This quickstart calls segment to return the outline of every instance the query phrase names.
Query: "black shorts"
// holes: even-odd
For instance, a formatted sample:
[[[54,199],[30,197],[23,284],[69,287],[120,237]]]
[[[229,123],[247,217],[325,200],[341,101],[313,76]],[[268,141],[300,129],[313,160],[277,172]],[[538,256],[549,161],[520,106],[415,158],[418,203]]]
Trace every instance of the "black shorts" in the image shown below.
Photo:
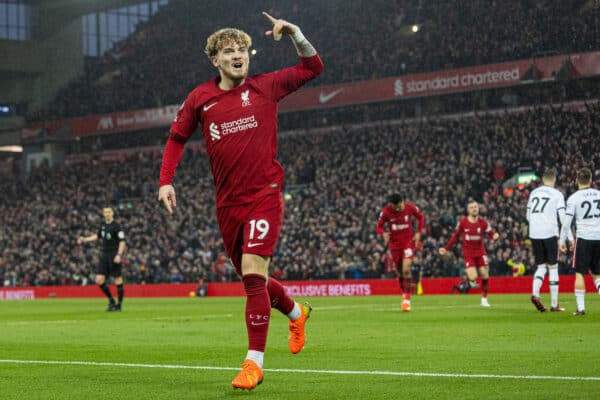
[[[113,262],[116,253],[101,253],[100,259],[96,273],[99,275],[118,277],[120,277],[122,273],[122,263],[117,263],[119,264]]]
[[[558,243],[556,237],[553,237],[545,239],[531,239],[535,261],[535,265],[547,264],[552,265],[557,264],[558,260]]]
[[[586,274],[591,271],[594,275],[600,275],[600,240],[595,240],[577,239],[575,251],[573,259],[573,266],[578,273]]]

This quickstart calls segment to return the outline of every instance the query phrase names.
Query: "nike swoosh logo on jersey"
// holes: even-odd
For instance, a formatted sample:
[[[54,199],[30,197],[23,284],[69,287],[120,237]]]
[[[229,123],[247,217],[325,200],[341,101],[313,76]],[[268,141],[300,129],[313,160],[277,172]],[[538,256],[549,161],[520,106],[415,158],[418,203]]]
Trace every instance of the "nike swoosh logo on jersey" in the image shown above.
[[[250,248],[254,247],[265,244],[263,243],[248,243],[247,247]]]
[[[214,103],[209,105],[205,105],[203,108],[203,111],[207,111],[211,108],[217,104],[219,103],[217,102]]]
[[[343,91],[343,88],[334,91],[330,93],[326,94],[321,91],[319,95],[319,102],[323,104],[324,103],[326,103],[332,99],[336,96]]]
[[[256,326],[265,325],[269,323],[267,322],[262,322],[258,323],[253,321],[252,320],[251,325]]]

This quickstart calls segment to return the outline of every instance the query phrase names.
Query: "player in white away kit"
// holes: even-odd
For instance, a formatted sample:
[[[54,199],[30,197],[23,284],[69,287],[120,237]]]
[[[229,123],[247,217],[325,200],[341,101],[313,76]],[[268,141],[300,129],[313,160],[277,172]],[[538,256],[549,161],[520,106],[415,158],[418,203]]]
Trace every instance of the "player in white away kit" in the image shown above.
[[[534,275],[531,301],[540,312],[548,311],[540,299],[540,290],[547,271],[549,276],[549,280],[551,303],[550,311],[565,311],[558,304],[559,281],[558,266],[558,239],[559,233],[558,220],[564,225],[565,217],[565,201],[562,193],[554,188],[556,181],[557,172],[555,168],[547,168],[542,178],[543,185],[537,188],[530,193],[527,205],[527,219],[529,223],[529,236],[532,242],[535,261],[537,268]],[[572,234],[569,230],[569,240],[573,240]]]
[[[576,239],[575,246],[571,243],[571,248],[575,247],[573,262],[576,273],[575,284],[575,294],[577,306],[577,310],[573,315],[585,315],[585,284],[584,277],[587,272],[591,272],[596,289],[600,295],[600,191],[590,187],[592,175],[590,169],[583,168],[577,172],[577,182],[579,190],[570,196],[567,201],[565,224],[562,227],[560,238],[560,250],[566,253],[566,240],[573,218],[575,218],[576,228]]]

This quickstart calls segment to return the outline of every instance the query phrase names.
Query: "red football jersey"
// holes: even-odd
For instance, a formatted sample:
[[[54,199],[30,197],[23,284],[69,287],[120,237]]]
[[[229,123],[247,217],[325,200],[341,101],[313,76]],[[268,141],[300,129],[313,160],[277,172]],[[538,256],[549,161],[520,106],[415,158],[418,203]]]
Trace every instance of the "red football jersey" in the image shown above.
[[[460,236],[462,239],[462,251],[464,257],[480,257],[486,255],[486,251],[484,246],[483,237],[486,233],[492,239],[495,233],[495,232],[483,218],[479,217],[477,218],[476,222],[470,222],[468,217],[464,217],[458,224],[452,236],[445,247],[446,250],[450,250]]]
[[[407,243],[413,240],[413,218],[417,219],[418,223],[417,229],[419,233],[423,230],[424,222],[424,216],[418,207],[413,204],[408,202],[404,202],[404,208],[400,211],[395,211],[391,204],[384,207],[380,214],[376,229],[378,234],[383,235],[384,231],[383,227],[387,223],[387,229],[390,233],[390,238],[388,246],[391,249],[395,249],[404,248]]]
[[[277,160],[277,119],[278,101],[321,73],[323,65],[319,55],[301,59],[300,64],[270,73],[247,77],[242,85],[230,90],[219,89],[217,77],[197,87],[187,96],[171,126],[170,135],[163,157],[160,176],[160,186],[170,184],[183,151],[183,146],[200,124],[205,141],[216,191],[216,203],[218,207],[247,204],[267,193],[278,192],[282,190],[284,176],[283,168]]]

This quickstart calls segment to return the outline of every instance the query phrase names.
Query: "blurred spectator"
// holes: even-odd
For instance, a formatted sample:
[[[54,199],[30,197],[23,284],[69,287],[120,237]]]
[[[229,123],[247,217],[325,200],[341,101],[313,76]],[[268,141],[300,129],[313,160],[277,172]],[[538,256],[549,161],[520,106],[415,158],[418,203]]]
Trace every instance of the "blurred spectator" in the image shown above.
[[[600,9],[598,2],[582,0],[560,1],[525,0],[508,2],[484,0],[438,2],[415,0],[373,0],[366,2],[335,0],[322,1],[305,0],[301,8],[291,2],[279,9],[266,10],[273,15],[295,21],[309,32],[327,67],[325,74],[313,84],[318,85],[373,79],[391,76],[550,55],[598,50],[600,45],[599,17]],[[83,76],[67,85],[46,107],[29,117],[36,120],[53,119],[178,104],[191,89],[214,76],[214,70],[202,52],[203,44],[210,33],[225,26],[233,26],[242,28],[266,26],[254,2],[235,2],[236,13],[226,13],[232,2],[223,1],[207,7],[205,3],[192,0],[171,1],[147,22],[139,24],[135,32],[101,57],[87,59]],[[294,51],[266,40],[262,30],[250,31],[257,52],[252,61],[256,72],[271,71],[282,65],[297,63]],[[411,30],[413,24],[420,28],[416,33]]]
[[[516,173],[523,159],[528,159],[539,177],[547,165],[558,166],[557,188],[568,195],[575,190],[574,171],[585,163],[595,171],[600,168],[600,150],[596,144],[600,115],[600,107],[596,105],[581,113],[550,109],[507,115],[431,119],[414,122],[384,122],[333,127],[327,130],[281,135],[280,158],[286,170],[286,213],[282,235],[272,262],[272,271],[282,279],[330,279],[364,277],[392,277],[388,257],[374,230],[373,224],[388,195],[384,188],[399,190],[422,208],[426,218],[421,262],[423,277],[459,276],[462,268],[461,256],[443,260],[432,251],[447,241],[469,198],[480,200],[482,215],[501,236],[489,250],[492,275],[512,275],[508,260],[523,262],[530,275],[533,264],[531,247],[526,237],[525,209],[528,193],[536,184],[513,190],[507,197],[499,190],[491,173],[498,159],[503,160],[507,178]],[[93,270],[98,258],[97,249],[79,247],[71,238],[90,233],[85,230],[98,222],[97,209],[106,204],[113,204],[118,219],[129,234],[127,258],[124,262],[123,274],[127,283],[196,282],[202,276],[206,282],[229,281],[238,279],[227,261],[214,214],[214,197],[206,155],[198,151],[186,151],[174,183],[178,189],[178,209],[173,219],[167,218],[153,195],[157,182],[160,154],[149,151],[118,163],[103,163],[99,161],[53,169],[47,166],[36,167],[23,180],[16,176],[0,181],[0,282],[8,286],[70,284],[80,285],[93,282]],[[302,172],[308,159],[313,160],[314,180],[306,180]],[[568,271],[564,255],[560,262],[563,274]],[[597,187],[600,173],[594,172]],[[460,255],[460,246],[455,246],[455,254]]]

